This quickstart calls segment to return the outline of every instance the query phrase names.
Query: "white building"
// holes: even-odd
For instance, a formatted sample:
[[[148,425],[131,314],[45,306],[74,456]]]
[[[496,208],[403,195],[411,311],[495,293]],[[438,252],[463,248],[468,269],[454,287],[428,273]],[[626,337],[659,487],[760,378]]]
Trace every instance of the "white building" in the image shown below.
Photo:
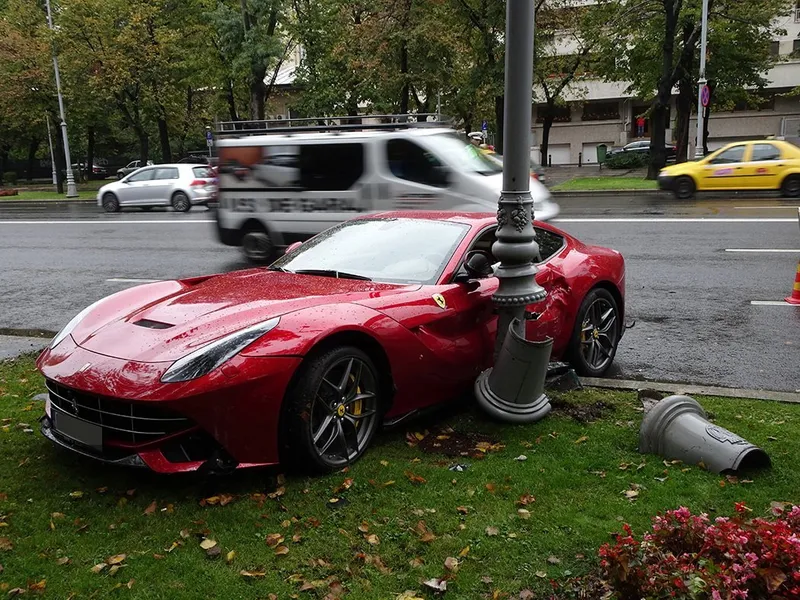
[[[636,139],[636,117],[646,111],[650,104],[626,93],[627,82],[611,82],[583,79],[568,88],[562,96],[567,105],[558,108],[559,113],[550,133],[548,156],[545,160],[557,164],[597,164],[597,145],[620,146]],[[779,61],[767,74],[766,100],[759,109],[739,105],[731,112],[710,111],[708,149],[715,149],[731,141],[766,137],[770,135],[800,135],[800,97],[780,96],[800,85],[800,1],[797,7],[789,16],[780,18],[778,24],[787,34],[772,42],[772,51]],[[541,104],[533,107],[534,130],[533,135],[535,151],[541,139],[542,131],[541,120],[538,114]],[[695,115],[690,121],[690,141],[689,156],[693,156],[696,121]],[[574,53],[576,49],[568,42],[561,42],[559,52]],[[675,97],[673,96],[668,127],[673,126],[675,114]],[[668,141],[672,139],[672,130],[668,128],[666,136]],[[534,90],[534,97],[542,98],[543,94]],[[648,137],[649,122],[644,137]]]

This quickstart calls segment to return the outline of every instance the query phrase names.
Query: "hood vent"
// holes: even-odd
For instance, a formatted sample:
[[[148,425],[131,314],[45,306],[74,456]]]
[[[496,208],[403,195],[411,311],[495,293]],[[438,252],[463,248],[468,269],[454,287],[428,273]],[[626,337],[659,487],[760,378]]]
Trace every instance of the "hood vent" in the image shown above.
[[[155,321],[147,319],[142,319],[134,323],[135,325],[147,328],[154,329],[167,329],[172,327],[175,325],[166,323]]]

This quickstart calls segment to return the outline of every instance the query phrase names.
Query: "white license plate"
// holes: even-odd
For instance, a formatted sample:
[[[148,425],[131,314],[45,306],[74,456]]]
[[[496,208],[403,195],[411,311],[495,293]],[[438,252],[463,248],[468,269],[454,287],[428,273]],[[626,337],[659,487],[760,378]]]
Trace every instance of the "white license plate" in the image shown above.
[[[53,410],[53,418],[54,428],[60,433],[83,445],[90,447],[98,451],[102,451],[102,429],[100,426],[83,421],[57,410]]]

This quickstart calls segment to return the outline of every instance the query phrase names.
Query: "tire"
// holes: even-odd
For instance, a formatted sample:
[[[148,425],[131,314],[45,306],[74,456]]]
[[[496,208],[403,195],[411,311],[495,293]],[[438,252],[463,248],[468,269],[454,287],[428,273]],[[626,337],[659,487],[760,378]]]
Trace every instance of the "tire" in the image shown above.
[[[781,185],[781,192],[782,196],[792,198],[800,197],[800,175],[790,175],[785,177]]]
[[[171,199],[171,204],[173,208],[176,212],[188,212],[191,208],[191,202],[188,196],[183,192],[179,191],[174,193]]]
[[[242,251],[248,261],[257,264],[267,264],[272,261],[275,255],[275,247],[267,233],[260,230],[252,230],[247,232],[243,235],[241,243]]]
[[[119,172],[117,174],[117,179],[120,180],[124,177],[124,174]]]
[[[676,198],[684,200],[685,199],[691,199],[694,195],[696,187],[692,178],[688,176],[679,176],[674,183],[674,194]]]
[[[584,298],[578,312],[567,352],[569,361],[580,375],[598,377],[605,373],[613,362],[621,336],[620,311],[616,300],[608,290],[601,288],[593,288]]]
[[[283,402],[280,433],[282,461],[286,466],[306,472],[329,473],[342,468],[356,461],[364,454],[381,423],[383,402],[379,374],[369,356],[357,347],[341,346],[307,358],[301,365]]]
[[[105,211],[109,213],[120,212],[120,205],[118,199],[112,192],[108,192],[103,195],[102,200],[102,205]]]

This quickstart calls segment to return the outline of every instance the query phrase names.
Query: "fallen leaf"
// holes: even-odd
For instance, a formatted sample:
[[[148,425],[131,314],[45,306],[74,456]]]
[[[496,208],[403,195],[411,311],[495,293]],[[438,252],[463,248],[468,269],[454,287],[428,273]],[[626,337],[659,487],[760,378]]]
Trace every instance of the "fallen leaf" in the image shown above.
[[[62,513],[58,512],[54,512],[52,513],[51,514],[51,518],[55,520],[59,520],[65,518],[65,515]]]
[[[126,585],[126,587],[131,590],[135,582],[135,579],[130,579]]]
[[[415,557],[415,558],[409,560],[409,564],[412,568],[416,568],[421,566],[425,563],[423,559],[419,557]]]
[[[231,564],[236,556],[236,552],[232,550],[227,553],[226,558],[226,562],[227,564]]]
[[[419,521],[415,527],[415,531],[420,537],[420,541],[424,543],[429,543],[436,539],[436,536],[428,528],[424,521]]]
[[[217,545],[217,541],[207,538],[205,538],[201,541],[200,546],[202,549],[207,550]]]
[[[249,578],[260,578],[266,576],[266,571],[257,571],[241,570],[240,573],[241,576]]]
[[[161,560],[165,558],[166,557],[162,554],[154,553],[153,556],[153,558],[157,560]]]
[[[365,535],[365,538],[370,545],[377,545],[380,543],[379,538],[376,534],[367,534],[369,535]]]
[[[548,556],[547,562],[552,565],[556,565],[561,563],[560,559],[554,556],[550,556],[549,558]]]
[[[82,498],[84,494],[84,492],[80,491],[74,491],[70,493],[69,492],[69,497],[76,499]]]
[[[431,579],[424,581],[423,585],[434,590],[443,592],[447,590],[447,584],[446,580],[437,578],[431,578]]]
[[[101,572],[102,571],[107,567],[107,563],[100,563],[95,565],[95,566],[91,568],[91,572],[96,574]]]
[[[266,536],[266,542],[269,547],[276,547],[284,541],[284,536],[279,533],[273,533]]]
[[[626,497],[628,499],[631,501],[635,500],[638,497],[639,493],[637,490],[625,490],[623,493]]]
[[[43,592],[46,588],[46,579],[42,579],[37,583],[33,583],[28,586],[29,591],[36,592]]]
[[[17,587],[12,589],[7,593],[8,597],[12,597],[22,595],[26,593],[26,590],[22,588]]]
[[[419,597],[415,591],[407,590],[395,597],[395,600],[424,600],[423,598]]]
[[[276,499],[284,495],[285,493],[285,488],[284,486],[280,486],[273,492],[267,494],[267,497],[271,499]]]
[[[59,565],[66,565],[70,563],[70,558],[68,557],[61,557],[55,562]]]
[[[535,502],[535,497],[530,494],[527,494],[527,493],[520,497],[520,498],[517,502],[518,505],[522,506],[526,506]]]
[[[288,547],[284,545],[279,545],[275,550],[275,555],[279,556],[288,554],[289,553],[289,549]]]
[[[465,515],[469,514],[467,513],[469,512],[467,507],[463,506],[460,506],[456,509],[458,513]]]
[[[491,493],[495,493],[496,488],[494,484],[492,483],[487,483],[486,485],[485,483],[485,488]]]
[[[784,513],[786,508],[791,504],[787,502],[781,502],[771,501],[770,504],[770,510],[774,516],[780,516]]]
[[[787,576],[781,569],[774,567],[769,567],[760,571],[765,580],[769,592],[775,592],[787,580]]]
[[[157,503],[155,500],[145,509],[144,514],[147,515],[151,515],[155,513],[157,509]]]
[[[284,528],[286,528],[290,527],[292,523],[291,520],[286,519],[281,522],[281,526]]]
[[[452,572],[457,572],[459,566],[459,562],[456,558],[452,557],[447,557],[444,562],[445,569]]]
[[[517,512],[519,517],[526,520],[530,518],[530,511],[521,508],[517,510]]]
[[[426,479],[409,471],[405,471],[404,474],[409,480],[412,484],[423,484],[427,482]]]
[[[489,584],[493,583],[493,579],[489,576],[482,576],[481,578],[481,582],[488,585]]]
[[[292,542],[295,543],[300,543],[302,539],[302,537],[299,533],[295,533],[292,537]]]
[[[465,546],[459,553],[459,558],[463,558],[467,556],[468,555],[470,550],[470,546]]]
[[[367,533],[369,531],[369,527],[368,522],[364,521],[358,526],[358,530],[363,533]]]
[[[219,503],[220,499],[220,497],[215,495],[207,498],[201,499],[200,503],[200,506],[213,505],[215,505]]]
[[[179,533],[180,537],[183,539],[187,539],[190,537],[190,533],[188,529],[182,529]]]
[[[108,571],[109,576],[114,576],[120,569],[120,568],[125,565],[121,565],[115,564],[110,567],[109,572]]]
[[[216,545],[206,550],[206,556],[210,559],[214,559],[218,558],[221,554],[221,549],[219,545]]]
[[[389,466],[389,462],[385,460],[381,460],[380,463],[383,467]]]
[[[488,536],[497,536],[499,532],[499,528],[492,526],[488,526],[490,527],[486,527],[485,531]]]
[[[520,591],[519,596],[519,600],[534,600],[535,596],[533,592],[528,589],[524,589]]]
[[[9,551],[13,550],[13,544],[9,538],[5,537],[0,537],[0,551]]]
[[[527,456],[523,454],[514,458],[515,461],[521,461],[519,462],[525,461],[527,460]]]
[[[109,557],[105,562],[109,565],[117,565],[122,563],[127,558],[127,554],[120,554]]]
[[[230,494],[221,494],[219,502],[220,506],[225,506],[230,503],[235,499],[235,496],[234,496]]]
[[[334,494],[338,494],[351,488],[355,480],[351,478],[347,478],[338,486],[334,490]]]
[[[585,442],[589,440],[588,436],[581,436],[573,443],[578,444],[580,444]]]
[[[535,575],[540,578],[545,578],[547,577],[547,573],[544,571],[539,570],[541,571],[535,571]]]

